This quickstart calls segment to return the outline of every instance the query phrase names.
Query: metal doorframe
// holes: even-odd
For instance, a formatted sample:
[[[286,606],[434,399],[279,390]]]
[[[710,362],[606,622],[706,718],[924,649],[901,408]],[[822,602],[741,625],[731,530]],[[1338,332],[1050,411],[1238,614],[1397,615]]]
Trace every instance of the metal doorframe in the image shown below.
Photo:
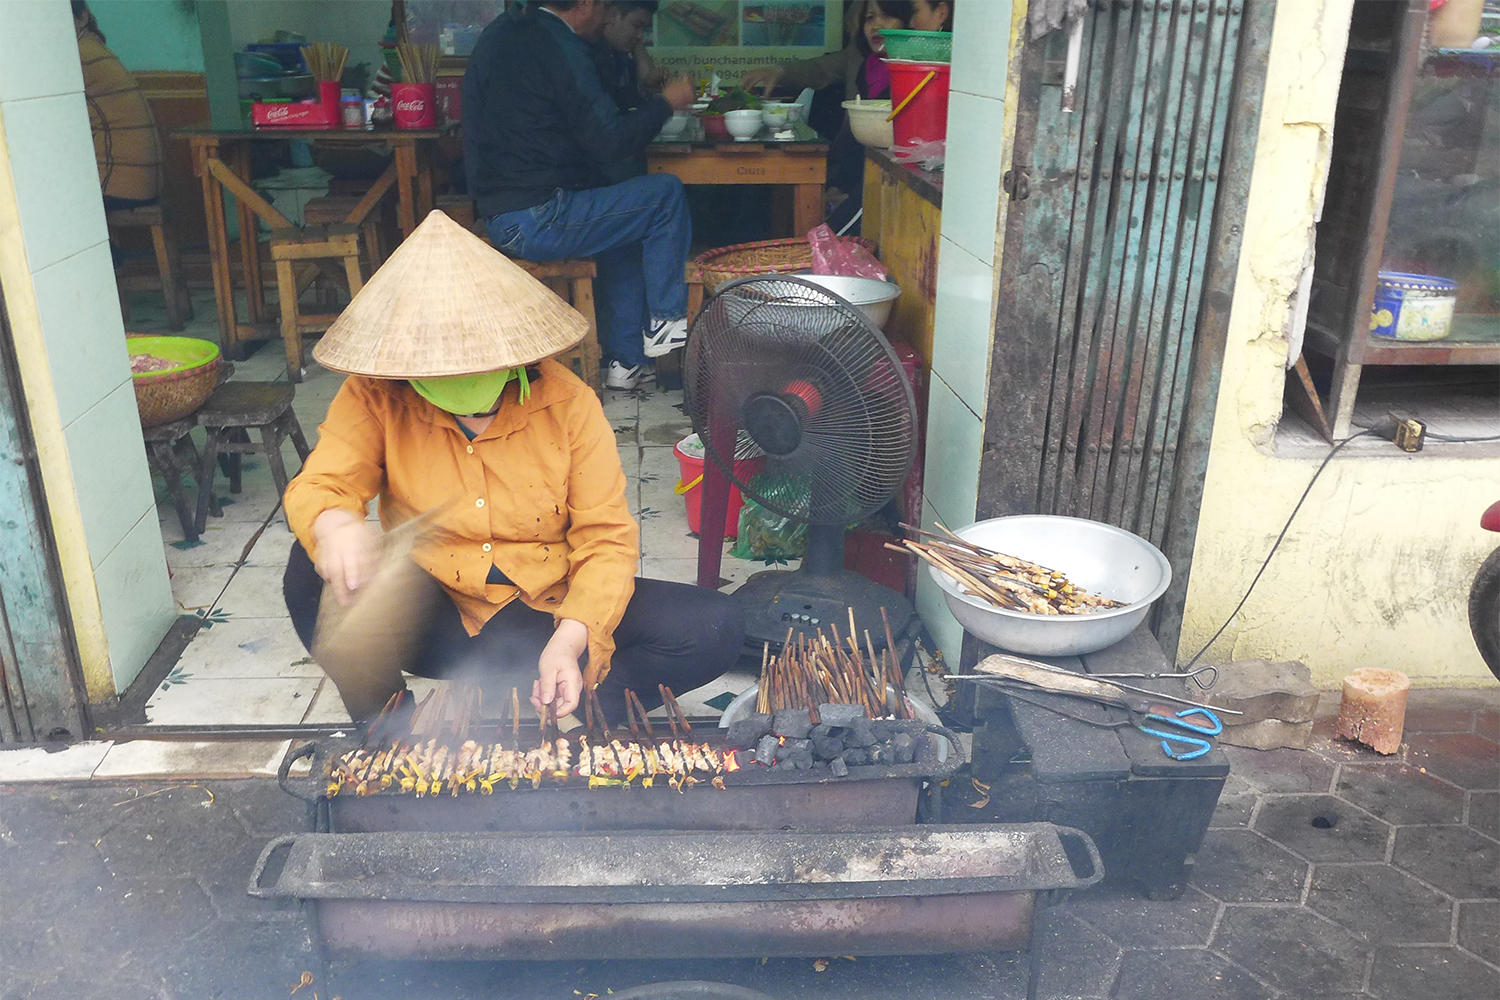
[[[0,288],[0,637],[0,742],[26,743],[81,740],[93,731],[89,704],[40,469],[2,288]]]

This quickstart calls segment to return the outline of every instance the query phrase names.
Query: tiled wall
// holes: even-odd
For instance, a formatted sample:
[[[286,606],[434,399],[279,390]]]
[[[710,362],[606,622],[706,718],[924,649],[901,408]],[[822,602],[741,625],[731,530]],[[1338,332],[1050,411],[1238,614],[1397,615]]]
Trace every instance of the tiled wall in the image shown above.
[[[924,522],[940,520],[954,529],[974,520],[993,329],[996,242],[1001,189],[1006,83],[1011,36],[1012,4],[1007,0],[955,3],[955,28],[941,234],[924,487]],[[925,571],[919,575],[918,607],[935,640],[956,663],[962,631],[947,611],[940,593]]]
[[[131,381],[69,5],[45,0],[7,0],[0,40],[0,119],[13,189],[0,193],[12,205],[6,219],[17,219],[20,239],[7,262],[5,280],[18,351],[35,330],[20,327],[38,325],[51,381],[26,378],[26,390],[41,448],[62,446],[66,463],[46,479],[46,488],[60,550],[84,546],[92,579],[69,578],[69,598],[76,618],[90,614],[103,625],[108,675],[117,691],[133,680],[175,617]],[[61,442],[42,440],[47,428],[61,428]],[[86,672],[100,667],[83,648]],[[91,698],[104,694],[90,677]],[[83,634],[91,623],[74,621]]]

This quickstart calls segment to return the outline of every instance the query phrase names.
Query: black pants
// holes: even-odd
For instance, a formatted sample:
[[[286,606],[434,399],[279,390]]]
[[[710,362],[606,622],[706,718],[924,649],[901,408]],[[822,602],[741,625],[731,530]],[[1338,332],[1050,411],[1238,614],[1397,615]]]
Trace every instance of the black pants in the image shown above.
[[[661,703],[656,685],[664,684],[680,695],[718,677],[736,665],[744,639],[743,614],[737,602],[727,595],[689,585],[638,578],[633,596],[614,635],[616,649],[609,674],[597,691],[611,724],[625,723],[624,690],[633,689],[648,709]],[[441,599],[411,672],[429,678],[461,678],[481,685],[501,672],[535,675],[539,656],[554,632],[553,616],[514,600],[494,615],[477,636],[470,637],[452,600]],[[284,595],[293,625],[304,645],[311,649],[323,583],[301,543],[294,543],[283,579]],[[530,681],[522,689],[523,702],[530,694]]]

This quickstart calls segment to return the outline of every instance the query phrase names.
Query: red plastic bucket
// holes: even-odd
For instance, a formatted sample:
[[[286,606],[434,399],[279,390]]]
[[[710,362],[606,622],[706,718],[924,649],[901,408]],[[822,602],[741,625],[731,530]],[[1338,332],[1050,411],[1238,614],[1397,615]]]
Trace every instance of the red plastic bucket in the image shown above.
[[[887,65],[891,75],[891,98],[894,106],[899,106],[922,82],[931,73],[936,74],[896,116],[893,123],[895,144],[897,148],[925,141],[945,141],[946,133],[951,64],[889,61]]]
[[[680,479],[674,490],[684,498],[690,533],[699,533],[701,520],[702,482],[705,460],[688,455],[682,448],[683,441],[679,441],[673,448],[680,467]],[[727,538],[736,538],[739,514],[744,502],[740,490],[731,483],[724,535]],[[736,462],[736,473],[742,479],[747,479],[763,469],[763,459],[755,458]]]

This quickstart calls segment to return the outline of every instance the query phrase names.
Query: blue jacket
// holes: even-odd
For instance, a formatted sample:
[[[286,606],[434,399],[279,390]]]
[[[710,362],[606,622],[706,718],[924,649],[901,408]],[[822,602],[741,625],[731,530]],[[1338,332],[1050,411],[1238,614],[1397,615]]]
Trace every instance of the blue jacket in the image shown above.
[[[539,8],[528,13],[519,8],[495,20],[483,32],[469,59],[462,92],[464,157],[469,192],[484,219],[544,203],[558,189],[575,190],[604,186],[603,166],[639,156],[673,112],[665,98],[656,95],[635,110],[623,113],[603,88],[589,46],[555,15]]]

